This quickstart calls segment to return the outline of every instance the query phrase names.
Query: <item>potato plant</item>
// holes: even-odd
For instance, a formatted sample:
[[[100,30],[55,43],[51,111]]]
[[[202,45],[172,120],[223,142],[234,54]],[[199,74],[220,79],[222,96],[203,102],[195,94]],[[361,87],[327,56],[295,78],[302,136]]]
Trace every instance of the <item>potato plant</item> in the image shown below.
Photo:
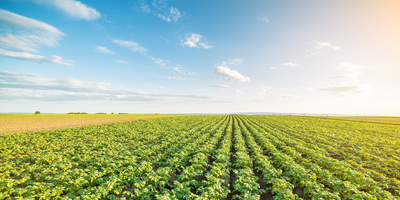
[[[40,131],[0,135],[0,199],[187,199],[254,199],[271,198],[275,200],[324,199],[400,199],[400,127],[395,125],[364,123],[307,117],[285,116],[206,115],[196,116],[177,116],[55,130]]]

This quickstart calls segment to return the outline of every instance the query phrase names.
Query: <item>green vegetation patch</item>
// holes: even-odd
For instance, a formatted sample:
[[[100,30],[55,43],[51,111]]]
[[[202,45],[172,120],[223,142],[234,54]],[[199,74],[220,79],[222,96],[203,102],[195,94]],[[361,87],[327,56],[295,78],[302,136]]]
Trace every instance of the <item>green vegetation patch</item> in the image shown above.
[[[400,175],[400,130],[399,126],[291,116],[282,116],[209,115],[205,116],[178,116],[56,130],[0,135],[0,199],[204,199],[335,199],[400,199]]]

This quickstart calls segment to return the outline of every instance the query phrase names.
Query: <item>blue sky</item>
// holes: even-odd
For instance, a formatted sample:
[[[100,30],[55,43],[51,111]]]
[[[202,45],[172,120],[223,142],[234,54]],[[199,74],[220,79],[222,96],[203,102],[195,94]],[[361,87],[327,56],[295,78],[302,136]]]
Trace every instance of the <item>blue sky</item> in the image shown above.
[[[44,112],[79,112],[182,113],[205,112],[209,113],[256,112],[332,113],[378,115],[400,115],[400,89],[400,3],[396,1],[260,1],[168,1],[161,0],[119,1],[31,0],[10,0],[0,3],[0,112],[33,112],[37,110]]]

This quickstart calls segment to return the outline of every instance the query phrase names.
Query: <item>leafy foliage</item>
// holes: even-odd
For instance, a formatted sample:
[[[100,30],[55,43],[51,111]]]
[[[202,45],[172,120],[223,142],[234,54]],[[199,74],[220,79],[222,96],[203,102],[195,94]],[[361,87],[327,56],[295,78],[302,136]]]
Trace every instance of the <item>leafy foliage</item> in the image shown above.
[[[179,116],[57,130],[0,135],[0,199],[191,199],[259,199],[266,192],[271,192],[274,200],[301,199],[294,188],[301,188],[306,198],[313,199],[399,199],[400,183],[399,184],[400,127],[376,124],[354,125],[350,122],[312,118],[280,116],[209,116]],[[269,186],[264,188],[258,183],[261,179]]]

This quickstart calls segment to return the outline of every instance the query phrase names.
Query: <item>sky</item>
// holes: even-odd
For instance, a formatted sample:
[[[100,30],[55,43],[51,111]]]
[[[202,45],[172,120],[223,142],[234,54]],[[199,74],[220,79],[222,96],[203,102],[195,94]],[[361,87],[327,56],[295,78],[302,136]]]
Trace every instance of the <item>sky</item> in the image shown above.
[[[68,112],[183,113],[279,112],[284,113],[346,114],[359,115],[400,116],[400,0],[369,1],[361,0],[340,1],[334,0],[275,1],[203,0],[139,0],[135,1],[75,0],[3,0],[0,4],[0,112],[21,112],[64,113]]]

